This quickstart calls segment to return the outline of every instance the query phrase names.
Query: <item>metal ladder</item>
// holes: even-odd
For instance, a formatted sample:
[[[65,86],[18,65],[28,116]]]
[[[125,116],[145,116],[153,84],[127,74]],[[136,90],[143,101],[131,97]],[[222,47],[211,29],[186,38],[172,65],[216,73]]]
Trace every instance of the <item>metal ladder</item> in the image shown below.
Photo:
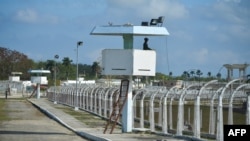
[[[28,97],[31,98],[37,94],[35,93],[37,90],[37,86],[32,87],[34,88],[34,89],[30,96]]]
[[[123,107],[127,100],[129,85],[129,80],[125,79],[123,80],[121,80],[120,90],[119,97],[117,100],[118,101],[115,101],[113,105],[113,109],[111,114],[109,120],[108,120],[103,133],[105,134],[108,129],[110,129],[110,133],[111,135],[113,131],[121,114]]]

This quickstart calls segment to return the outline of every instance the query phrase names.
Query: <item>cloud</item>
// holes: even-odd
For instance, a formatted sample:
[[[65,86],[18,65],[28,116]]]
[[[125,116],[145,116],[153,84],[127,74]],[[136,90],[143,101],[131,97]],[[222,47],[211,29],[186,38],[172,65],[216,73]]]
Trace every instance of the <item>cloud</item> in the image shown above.
[[[236,53],[231,50],[224,50],[222,51],[218,51],[212,52],[209,56],[210,62],[214,62],[212,63],[216,62],[218,64],[228,64],[226,63],[231,64],[244,63],[244,59],[243,61],[242,58],[239,53]]]
[[[15,16],[14,17],[15,20],[26,23],[36,23],[38,20],[39,19],[38,16],[37,12],[31,9],[23,9],[25,10],[21,10],[17,11]]]
[[[209,52],[207,48],[200,48],[202,49],[194,50],[192,52],[191,51],[187,57],[188,59],[186,60],[189,60],[196,64],[202,64],[207,63],[209,56]]]
[[[101,53],[103,49],[104,48],[99,48],[101,49],[92,50],[88,53],[86,57],[90,60],[94,61],[101,62],[101,58],[102,54]]]
[[[183,52],[178,55],[184,57],[183,59],[188,62],[192,62],[194,64],[204,65],[205,64],[212,64],[216,62],[216,64],[234,63],[241,63],[245,61],[245,60],[240,59],[242,58],[238,52],[235,52],[231,50],[208,50],[210,49],[203,47],[205,48],[202,48],[194,50],[190,50],[190,52],[184,56]]]
[[[242,1],[240,0],[222,0],[220,1],[229,2],[240,3]]]
[[[183,4],[176,2],[178,1],[164,0],[137,0],[132,2],[127,0],[109,0],[109,3],[110,7],[113,7],[111,11],[114,13],[118,13],[121,14],[128,13],[125,11],[129,11],[132,12],[138,17],[144,17],[148,18],[149,17],[153,17],[164,16],[169,19],[180,19],[188,17],[189,12],[188,11]]]
[[[58,17],[53,15],[50,12],[50,15],[42,14],[44,13],[38,13],[36,10],[28,8],[26,9],[22,9],[17,11],[14,16],[14,20],[25,23],[31,23],[29,24],[40,23],[57,24],[59,22],[59,18]]]
[[[136,0],[132,2],[127,0],[108,0],[110,1],[106,1],[110,4],[108,5],[112,5],[120,7],[127,7],[125,8],[133,7],[137,7],[148,1],[149,0]]]
[[[228,3],[222,2],[218,2],[213,5],[213,10],[215,11],[214,15],[219,17],[218,18],[226,20],[227,22],[234,23],[240,23],[238,24],[244,23],[244,20],[241,15],[245,13],[243,9],[235,8],[235,7],[239,5],[233,5]]]
[[[250,18],[249,20],[250,14],[250,10],[247,6],[243,4],[243,1],[237,0],[219,0],[209,7],[208,7],[201,13],[210,13],[204,15],[206,21],[213,21],[209,23],[211,24],[207,24],[206,29],[209,33],[213,34],[216,39],[214,40],[217,40],[221,42],[229,42],[232,38],[239,41],[244,42],[249,39],[250,33]]]
[[[175,32],[171,33],[171,36],[175,37],[184,41],[186,41],[190,42],[194,41],[194,40],[193,36],[189,33],[190,32],[182,29],[176,29]]]

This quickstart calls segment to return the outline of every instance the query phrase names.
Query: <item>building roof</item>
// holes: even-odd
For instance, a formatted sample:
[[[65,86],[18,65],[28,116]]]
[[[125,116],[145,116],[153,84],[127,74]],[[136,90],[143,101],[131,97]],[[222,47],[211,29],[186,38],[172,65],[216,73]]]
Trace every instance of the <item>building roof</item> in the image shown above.
[[[229,69],[246,69],[249,65],[250,67],[250,64],[224,64],[223,66]]]
[[[22,72],[11,72],[12,75],[22,75]]]
[[[32,73],[36,73],[40,74],[45,73],[50,73],[50,70],[30,70],[27,72]]]

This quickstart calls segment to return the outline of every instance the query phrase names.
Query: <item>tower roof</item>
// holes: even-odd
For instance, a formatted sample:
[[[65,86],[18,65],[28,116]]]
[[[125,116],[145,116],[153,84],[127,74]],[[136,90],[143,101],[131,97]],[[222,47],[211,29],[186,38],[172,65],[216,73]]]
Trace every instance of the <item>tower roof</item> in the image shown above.
[[[36,73],[40,74],[45,73],[50,73],[50,70],[30,70],[27,72],[32,73]]]
[[[164,27],[154,26],[142,26],[124,25],[112,25],[108,26],[97,26],[92,30],[90,34],[93,35],[109,35],[118,36],[122,36],[127,34],[135,36],[165,36],[169,35],[169,34],[168,30]]]

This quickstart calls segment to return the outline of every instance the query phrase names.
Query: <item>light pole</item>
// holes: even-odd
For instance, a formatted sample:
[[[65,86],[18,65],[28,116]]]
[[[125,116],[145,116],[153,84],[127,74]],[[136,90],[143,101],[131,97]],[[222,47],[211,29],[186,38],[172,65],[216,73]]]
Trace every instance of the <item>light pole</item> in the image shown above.
[[[82,45],[84,43],[82,41],[78,41],[77,44],[77,50],[76,63],[77,68],[76,69],[76,99],[75,106],[75,110],[78,110],[78,47]]]
[[[56,65],[56,59],[60,58],[59,57],[59,55],[55,55],[54,57],[55,61],[54,75],[54,104],[57,104],[56,95],[56,70],[57,72]]]

